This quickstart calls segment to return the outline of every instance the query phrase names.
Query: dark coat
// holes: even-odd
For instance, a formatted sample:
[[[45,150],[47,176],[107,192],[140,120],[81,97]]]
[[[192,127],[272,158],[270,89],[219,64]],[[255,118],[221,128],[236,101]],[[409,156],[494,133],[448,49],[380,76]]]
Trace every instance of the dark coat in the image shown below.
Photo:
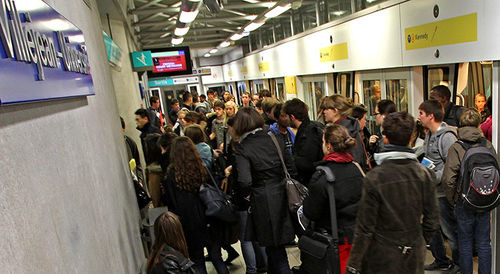
[[[437,205],[434,182],[436,178],[433,172],[417,162],[415,155],[409,149],[405,148],[405,152],[390,151],[386,153],[380,153],[375,156],[381,164],[370,171],[365,178],[363,186],[363,193],[358,212],[354,241],[348,264],[363,273],[382,273],[386,274],[415,273],[424,273],[425,241],[430,244],[433,234],[439,230],[439,211]],[[404,246],[412,247],[408,254],[401,253]]]
[[[345,118],[336,123],[339,124],[347,128],[348,132],[349,132],[350,136],[356,140],[356,145],[352,151],[350,153],[353,157],[355,162],[361,163],[365,162],[365,158],[362,141],[359,132],[360,131],[359,124],[358,120],[352,117],[347,117]]]
[[[459,121],[460,117],[463,112],[463,108],[462,106],[458,106],[451,102],[450,102],[446,105],[445,110],[443,122],[451,126],[457,127],[459,125]]]
[[[150,107],[148,107],[148,116],[150,123],[151,123],[158,128],[162,127],[161,126],[161,120],[157,115],[158,112]]]
[[[163,198],[164,202],[170,211],[178,215],[183,228],[189,253],[191,254],[192,249],[198,250],[201,249],[209,243],[209,236],[207,228],[207,221],[205,215],[205,207],[199,197],[198,191],[194,192],[190,192],[179,189],[176,182],[174,172],[170,171],[162,183],[165,193]]]
[[[337,219],[337,224],[339,237],[341,244],[345,236],[350,244],[352,242],[356,221],[357,211],[361,197],[363,176],[356,165],[352,163],[339,163],[331,161],[322,161],[317,163],[318,166],[328,166],[332,171],[336,178],[334,185],[334,190]],[[330,210],[328,191],[328,182],[324,171],[316,171],[312,177],[309,186],[309,196],[304,200],[303,209],[304,215],[310,220],[316,223],[315,228],[331,231]]]
[[[155,265],[150,267],[152,268],[148,272],[148,274],[192,274],[196,273],[193,266],[194,263],[189,260],[189,259],[184,257],[181,253],[172,248],[168,246],[165,246],[160,254],[160,258],[159,262]]]
[[[250,193],[250,207],[246,230],[246,240],[256,241],[263,246],[280,246],[290,242],[294,239],[295,235],[291,218],[288,208],[288,203],[285,189],[283,168],[276,148],[270,136],[264,130],[260,130],[252,134],[250,134],[242,139],[237,147],[235,155],[238,178],[234,187],[237,197],[247,197]],[[296,175],[294,167],[293,160],[281,141],[280,147],[284,157],[287,168],[292,176]]]
[[[306,118],[299,127],[295,138],[295,142],[293,146],[293,156],[298,174],[298,181],[307,186],[315,170],[314,167],[314,162],[320,161],[323,157],[322,144],[323,125],[318,122],[312,121],[308,118]]]

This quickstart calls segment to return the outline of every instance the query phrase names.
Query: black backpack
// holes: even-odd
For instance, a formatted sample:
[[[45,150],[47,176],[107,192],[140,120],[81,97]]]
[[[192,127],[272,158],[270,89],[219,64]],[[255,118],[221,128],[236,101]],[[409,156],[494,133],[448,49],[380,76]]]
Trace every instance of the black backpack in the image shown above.
[[[498,189],[499,181],[499,166],[494,154],[490,149],[486,147],[486,139],[482,138],[476,146],[472,143],[461,141],[457,141],[466,151],[461,163],[457,187],[457,192],[465,207],[476,212],[486,212],[491,210],[498,206],[500,202],[500,190]]]

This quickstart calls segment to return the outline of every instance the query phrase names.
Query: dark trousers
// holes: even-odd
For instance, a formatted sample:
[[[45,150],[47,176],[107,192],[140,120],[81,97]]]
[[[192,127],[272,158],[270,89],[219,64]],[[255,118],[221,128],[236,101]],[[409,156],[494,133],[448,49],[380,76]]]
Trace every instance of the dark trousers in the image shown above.
[[[439,197],[438,201],[440,213],[440,218],[441,230],[448,240],[449,246],[452,251],[452,255],[453,263],[459,265],[459,256],[457,238],[457,222],[456,218],[455,213],[452,206],[448,201],[446,197]],[[446,251],[441,233],[437,232],[434,236],[431,243],[430,248],[432,254],[439,266],[448,266],[450,262],[446,255]]]
[[[222,258],[221,250],[221,246],[219,242],[214,241],[207,246],[208,254],[212,263],[218,274],[229,274],[229,272]]]
[[[271,274],[291,274],[290,266],[289,265],[286,250],[284,246],[279,246],[277,247],[266,247],[266,251],[268,259],[268,273]]]
[[[463,207],[463,203],[459,201],[456,207],[456,212],[458,228],[458,239],[460,258],[460,271],[464,274],[473,274],[473,243],[475,239],[478,253],[478,274],[487,274],[491,273],[492,259],[492,254],[490,242],[490,212],[477,213],[469,210]]]

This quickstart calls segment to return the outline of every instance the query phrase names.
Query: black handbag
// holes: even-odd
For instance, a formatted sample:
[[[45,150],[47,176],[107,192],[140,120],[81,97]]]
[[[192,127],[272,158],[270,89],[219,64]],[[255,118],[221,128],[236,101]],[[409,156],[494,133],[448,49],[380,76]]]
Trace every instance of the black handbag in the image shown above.
[[[330,210],[331,228],[331,235],[325,231],[321,232],[310,230],[306,230],[305,234],[300,238],[298,246],[300,251],[300,257],[302,264],[300,267],[300,272],[304,273],[317,274],[325,273],[332,274],[340,274],[340,262],[339,258],[337,222],[336,214],[335,199],[333,185],[335,178],[330,168],[325,166],[318,166],[316,169],[325,171],[328,183],[328,193]]]
[[[205,211],[205,216],[212,217],[227,222],[231,223],[236,222],[240,219],[231,200],[230,196],[223,192],[218,186],[210,171],[206,167],[206,170],[210,178],[211,183],[205,183],[200,187],[199,196],[206,208]]]
[[[142,209],[148,205],[152,200],[144,189],[139,183],[136,179],[133,180],[136,196],[139,207],[139,209]]]
[[[286,166],[281,149],[275,136],[273,133],[269,133],[271,138],[278,151],[283,170],[285,174],[284,182],[286,186],[286,190],[288,202],[288,206],[289,210],[292,214],[292,216],[296,216],[298,210],[302,205],[304,200],[308,195],[308,189],[304,185],[297,181],[291,178]]]

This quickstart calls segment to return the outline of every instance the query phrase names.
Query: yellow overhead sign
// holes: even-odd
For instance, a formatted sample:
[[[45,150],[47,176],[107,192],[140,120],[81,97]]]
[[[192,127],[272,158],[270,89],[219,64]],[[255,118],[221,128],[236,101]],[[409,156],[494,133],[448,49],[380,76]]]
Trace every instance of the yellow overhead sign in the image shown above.
[[[233,77],[233,72],[234,71],[230,70],[228,71],[228,75],[230,78]]]
[[[248,74],[248,67],[247,66],[243,66],[241,70],[242,74],[246,74],[244,75]]]
[[[296,76],[285,76],[284,79],[286,91],[287,94],[297,94],[296,80]]]
[[[406,50],[418,49],[446,45],[469,42],[477,41],[477,13],[472,13],[470,14],[451,18],[408,28],[405,29],[405,38]]]
[[[264,72],[269,71],[269,63],[267,62],[263,62],[258,64],[259,70],[260,72]]]
[[[347,42],[343,43],[342,43],[326,47],[320,49],[320,62],[326,62],[342,60],[344,59],[348,59],[348,49]]]

